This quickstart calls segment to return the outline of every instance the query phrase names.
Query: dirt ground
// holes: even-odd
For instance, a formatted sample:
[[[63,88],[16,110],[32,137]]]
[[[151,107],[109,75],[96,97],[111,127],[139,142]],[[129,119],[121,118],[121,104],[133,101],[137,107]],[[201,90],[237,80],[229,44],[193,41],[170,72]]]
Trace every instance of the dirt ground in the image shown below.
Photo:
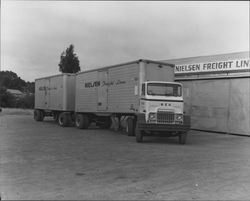
[[[64,199],[71,200],[80,199],[85,200],[94,199],[109,200],[113,199],[118,200],[210,200],[250,200],[250,138],[248,137],[193,131],[189,132],[187,145],[178,145],[178,138],[169,138],[151,137],[145,138],[145,143],[137,144],[134,137],[128,137],[122,132],[100,129],[93,127],[87,130],[80,130],[73,127],[63,128],[55,124],[51,119],[47,119],[43,122],[37,122],[33,120],[32,111],[27,110],[23,111],[7,110],[3,109],[0,116],[0,191],[2,199],[20,200],[37,199],[43,200],[48,199]]]

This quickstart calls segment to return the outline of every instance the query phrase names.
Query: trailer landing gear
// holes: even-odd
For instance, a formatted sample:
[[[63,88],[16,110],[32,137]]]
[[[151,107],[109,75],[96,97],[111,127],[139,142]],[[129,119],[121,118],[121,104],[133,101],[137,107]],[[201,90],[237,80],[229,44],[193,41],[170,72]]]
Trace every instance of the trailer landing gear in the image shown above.
[[[135,136],[135,122],[134,118],[130,117],[128,117],[126,127],[126,131],[129,137],[130,136]]]
[[[98,118],[96,124],[97,126],[103,129],[107,129],[111,127],[112,122],[110,117],[109,116],[107,117]]]
[[[34,110],[34,119],[37,121],[43,121],[44,117],[44,115],[43,111],[39,110],[35,109],[37,110]]]

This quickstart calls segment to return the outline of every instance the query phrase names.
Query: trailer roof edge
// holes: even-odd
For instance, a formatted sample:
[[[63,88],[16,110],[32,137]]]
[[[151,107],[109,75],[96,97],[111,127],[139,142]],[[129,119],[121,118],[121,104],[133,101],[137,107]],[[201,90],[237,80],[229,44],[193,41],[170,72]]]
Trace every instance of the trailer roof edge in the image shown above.
[[[83,73],[95,71],[102,70],[106,69],[120,66],[127,65],[135,63],[143,62],[147,63],[151,63],[163,65],[167,65],[172,67],[176,66],[173,64],[160,61],[156,61],[144,59],[141,59],[132,61],[124,63],[123,63],[107,66],[97,68],[84,71],[82,71],[75,74],[81,74]]]
[[[37,80],[49,78],[54,77],[65,75],[70,75],[68,76],[77,75],[74,73],[60,73],[62,74],[57,74],[43,77],[39,78],[36,78],[35,81]]]

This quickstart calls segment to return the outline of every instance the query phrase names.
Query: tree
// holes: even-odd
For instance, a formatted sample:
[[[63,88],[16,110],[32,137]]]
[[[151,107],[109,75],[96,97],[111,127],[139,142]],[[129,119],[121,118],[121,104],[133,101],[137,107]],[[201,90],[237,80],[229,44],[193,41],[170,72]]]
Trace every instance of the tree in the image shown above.
[[[33,108],[34,106],[34,99],[35,83],[33,82],[26,82],[20,78],[17,74],[11,71],[0,71],[0,107],[16,107],[29,108]],[[16,89],[21,91],[25,93],[26,94],[22,97],[17,98],[7,91],[7,89]]]
[[[4,87],[8,89],[15,89],[23,91],[25,90],[23,90],[26,86],[27,88],[27,83],[23,80],[15,73],[11,71],[0,71],[0,87]]]
[[[59,69],[60,72],[65,73],[76,73],[80,71],[79,59],[78,58],[74,52],[74,46],[71,44],[66,50],[66,52],[63,51],[60,58]]]
[[[5,88],[0,88],[0,107],[15,107],[16,102],[16,98],[11,94],[8,92],[7,92]]]

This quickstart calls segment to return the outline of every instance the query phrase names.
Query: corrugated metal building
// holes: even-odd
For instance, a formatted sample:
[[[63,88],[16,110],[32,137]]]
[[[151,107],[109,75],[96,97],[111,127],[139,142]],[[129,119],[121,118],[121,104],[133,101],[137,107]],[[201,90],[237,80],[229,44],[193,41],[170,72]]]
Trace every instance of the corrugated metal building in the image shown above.
[[[165,60],[165,62],[174,63],[175,65],[175,80],[182,83],[184,87],[184,93],[186,113],[191,115],[192,130],[193,129],[212,131],[227,133],[246,135],[250,135],[250,75],[249,52],[239,52],[227,54],[215,55]]]

